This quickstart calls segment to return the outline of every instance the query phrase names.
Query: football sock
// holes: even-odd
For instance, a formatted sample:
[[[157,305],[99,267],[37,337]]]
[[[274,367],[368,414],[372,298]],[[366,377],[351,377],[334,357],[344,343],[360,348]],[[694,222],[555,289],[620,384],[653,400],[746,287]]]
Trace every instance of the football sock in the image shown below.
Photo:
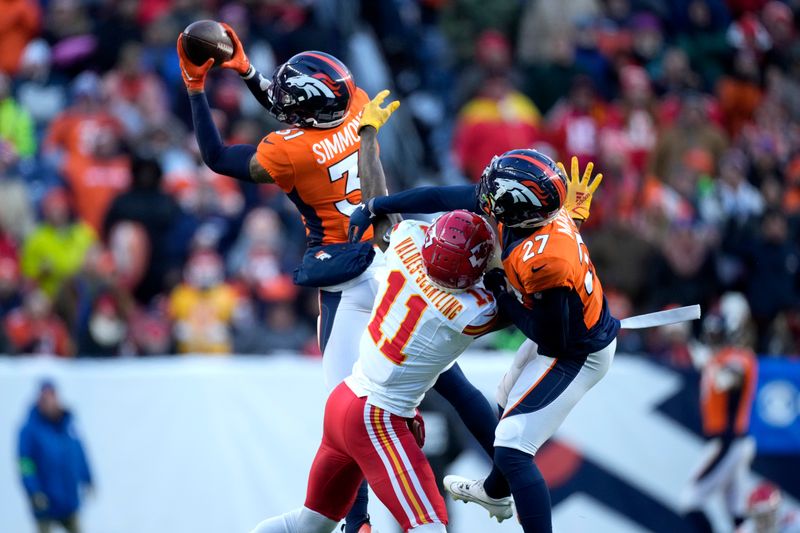
[[[510,496],[511,492],[510,486],[497,465],[493,464],[492,470],[484,481],[483,487],[487,495],[492,498],[498,499]]]
[[[494,455],[494,434],[498,421],[494,409],[489,403],[484,395],[468,381],[458,365],[454,365],[451,369],[441,374],[433,388],[454,407],[462,421],[490,458]]]
[[[364,480],[359,488],[353,505],[345,518],[345,533],[357,533],[359,529],[364,524],[369,522],[368,507],[368,484]]]
[[[495,451],[495,463],[509,483],[514,499],[519,521],[525,533],[552,533],[551,512],[551,504],[549,490],[543,477],[530,454],[515,449],[499,447]]]

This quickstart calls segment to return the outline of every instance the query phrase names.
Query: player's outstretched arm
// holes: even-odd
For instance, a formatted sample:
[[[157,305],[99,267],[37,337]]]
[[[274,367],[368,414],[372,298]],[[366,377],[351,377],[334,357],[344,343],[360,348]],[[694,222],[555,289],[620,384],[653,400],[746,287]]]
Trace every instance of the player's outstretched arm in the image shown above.
[[[237,72],[243,80],[251,93],[262,106],[269,109],[271,105],[268,97],[267,90],[271,82],[261,74],[251,63],[244,50],[242,42],[232,27],[225,23],[221,23],[230,37],[234,47],[233,55],[231,59],[222,63],[221,67],[233,70]]]
[[[268,176],[262,176],[266,171],[258,164],[256,169],[251,163],[255,160],[256,147],[244,144],[227,146],[223,143],[218,130],[212,119],[211,112],[204,91],[205,77],[213,64],[214,60],[210,58],[203,66],[197,66],[191,63],[186,56],[179,38],[177,48],[182,76],[189,95],[195,134],[203,161],[212,170],[218,173],[246,181],[271,182]]]
[[[388,193],[384,171],[380,161],[377,137],[378,131],[386,122],[391,115],[400,105],[399,101],[393,102],[381,109],[381,105],[389,93],[388,89],[379,93],[375,98],[365,105],[359,129],[359,134],[361,138],[359,164],[359,174],[361,181],[362,200],[365,202],[379,195],[384,195]],[[398,216],[393,214],[379,217],[374,221],[375,235],[374,241],[383,251],[389,246],[384,237],[391,227],[402,219]]]
[[[423,213],[428,214],[459,209],[465,209],[479,214],[483,213],[478,206],[476,188],[472,185],[461,185],[457,186],[431,187],[421,187],[386,196],[378,196],[361,205],[351,214],[350,219],[349,233],[351,242],[357,242],[376,217],[396,213]]]
[[[571,160],[571,171],[568,175],[565,168],[561,162],[557,163],[558,167],[568,178],[568,185],[567,198],[565,202],[564,207],[579,228],[589,216],[592,197],[602,180],[603,174],[598,172],[592,180],[592,172],[594,168],[594,163],[589,161],[582,176],[579,170],[579,162],[577,157],[573,156]]]

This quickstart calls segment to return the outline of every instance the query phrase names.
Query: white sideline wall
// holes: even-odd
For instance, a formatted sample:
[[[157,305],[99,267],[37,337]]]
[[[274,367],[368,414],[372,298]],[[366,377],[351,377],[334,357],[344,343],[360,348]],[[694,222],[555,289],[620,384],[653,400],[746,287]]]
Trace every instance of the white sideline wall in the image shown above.
[[[263,518],[297,507],[303,503],[308,470],[320,438],[322,410],[326,396],[319,360],[288,355],[265,357],[182,357],[110,360],[106,361],[0,358],[0,533],[28,533],[34,530],[16,468],[16,437],[43,377],[54,378],[63,401],[74,410],[96,480],[96,492],[86,503],[82,514],[84,533],[199,533],[246,532]],[[578,406],[558,433],[559,438],[671,508],[677,509],[681,488],[701,450],[702,442],[675,424],[649,411],[652,405],[674,392],[680,378],[642,359],[618,355],[609,375]],[[587,494],[575,494],[554,509],[555,531],[634,532],[643,530],[616,511],[607,508]],[[495,386],[511,359],[511,355],[468,353],[459,361],[468,377],[493,401]],[[498,525],[476,506],[454,505],[453,533],[486,533],[521,530],[515,520]],[[464,454],[453,471],[478,476],[486,473],[486,465],[478,455]],[[398,531],[374,497],[370,512],[380,533]]]

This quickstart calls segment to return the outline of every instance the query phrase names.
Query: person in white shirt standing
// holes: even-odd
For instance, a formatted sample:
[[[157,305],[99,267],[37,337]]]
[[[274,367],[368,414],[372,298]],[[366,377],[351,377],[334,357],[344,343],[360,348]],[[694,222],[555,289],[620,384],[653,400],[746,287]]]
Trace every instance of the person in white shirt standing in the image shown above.
[[[447,512],[431,468],[421,449],[424,439],[424,425],[416,410],[424,395],[434,384],[440,374],[450,368],[475,337],[496,327],[497,310],[493,296],[481,285],[481,279],[494,254],[493,231],[483,217],[460,209],[442,215],[429,226],[416,221],[403,221],[392,230],[386,257],[386,268],[367,329],[361,337],[359,357],[350,376],[330,394],[325,410],[323,438],[310,472],[305,506],[283,515],[266,520],[257,526],[253,533],[329,533],[347,513],[364,478],[405,531],[439,533],[446,532]]]

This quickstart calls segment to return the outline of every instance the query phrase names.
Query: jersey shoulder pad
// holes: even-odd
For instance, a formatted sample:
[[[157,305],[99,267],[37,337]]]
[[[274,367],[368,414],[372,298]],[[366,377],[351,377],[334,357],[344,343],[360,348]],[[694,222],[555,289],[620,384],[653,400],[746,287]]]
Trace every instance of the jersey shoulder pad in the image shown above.
[[[294,186],[295,178],[295,161],[304,154],[301,147],[286,140],[286,136],[282,135],[278,132],[271,132],[261,140],[257,148],[256,157],[260,165],[268,172],[275,182],[286,192],[290,192]]]
[[[400,222],[393,227],[390,237],[390,245],[411,236],[415,238],[423,237],[428,226],[427,223],[418,220],[406,219]]]
[[[573,265],[572,259],[564,249],[561,253],[556,253],[554,249],[548,250],[549,242],[544,246],[541,253],[535,253],[538,245],[533,241],[527,241],[511,252],[504,262],[504,265],[507,275],[513,284],[524,290],[525,293],[530,294],[552,288],[569,286]],[[528,246],[528,242],[534,242],[533,246]]]
[[[480,336],[492,330],[496,324],[498,319],[498,312],[495,300],[491,293],[482,287],[475,287],[462,293],[467,298],[471,299],[468,305],[473,311],[470,315],[467,325],[463,328],[462,333],[472,336]]]

